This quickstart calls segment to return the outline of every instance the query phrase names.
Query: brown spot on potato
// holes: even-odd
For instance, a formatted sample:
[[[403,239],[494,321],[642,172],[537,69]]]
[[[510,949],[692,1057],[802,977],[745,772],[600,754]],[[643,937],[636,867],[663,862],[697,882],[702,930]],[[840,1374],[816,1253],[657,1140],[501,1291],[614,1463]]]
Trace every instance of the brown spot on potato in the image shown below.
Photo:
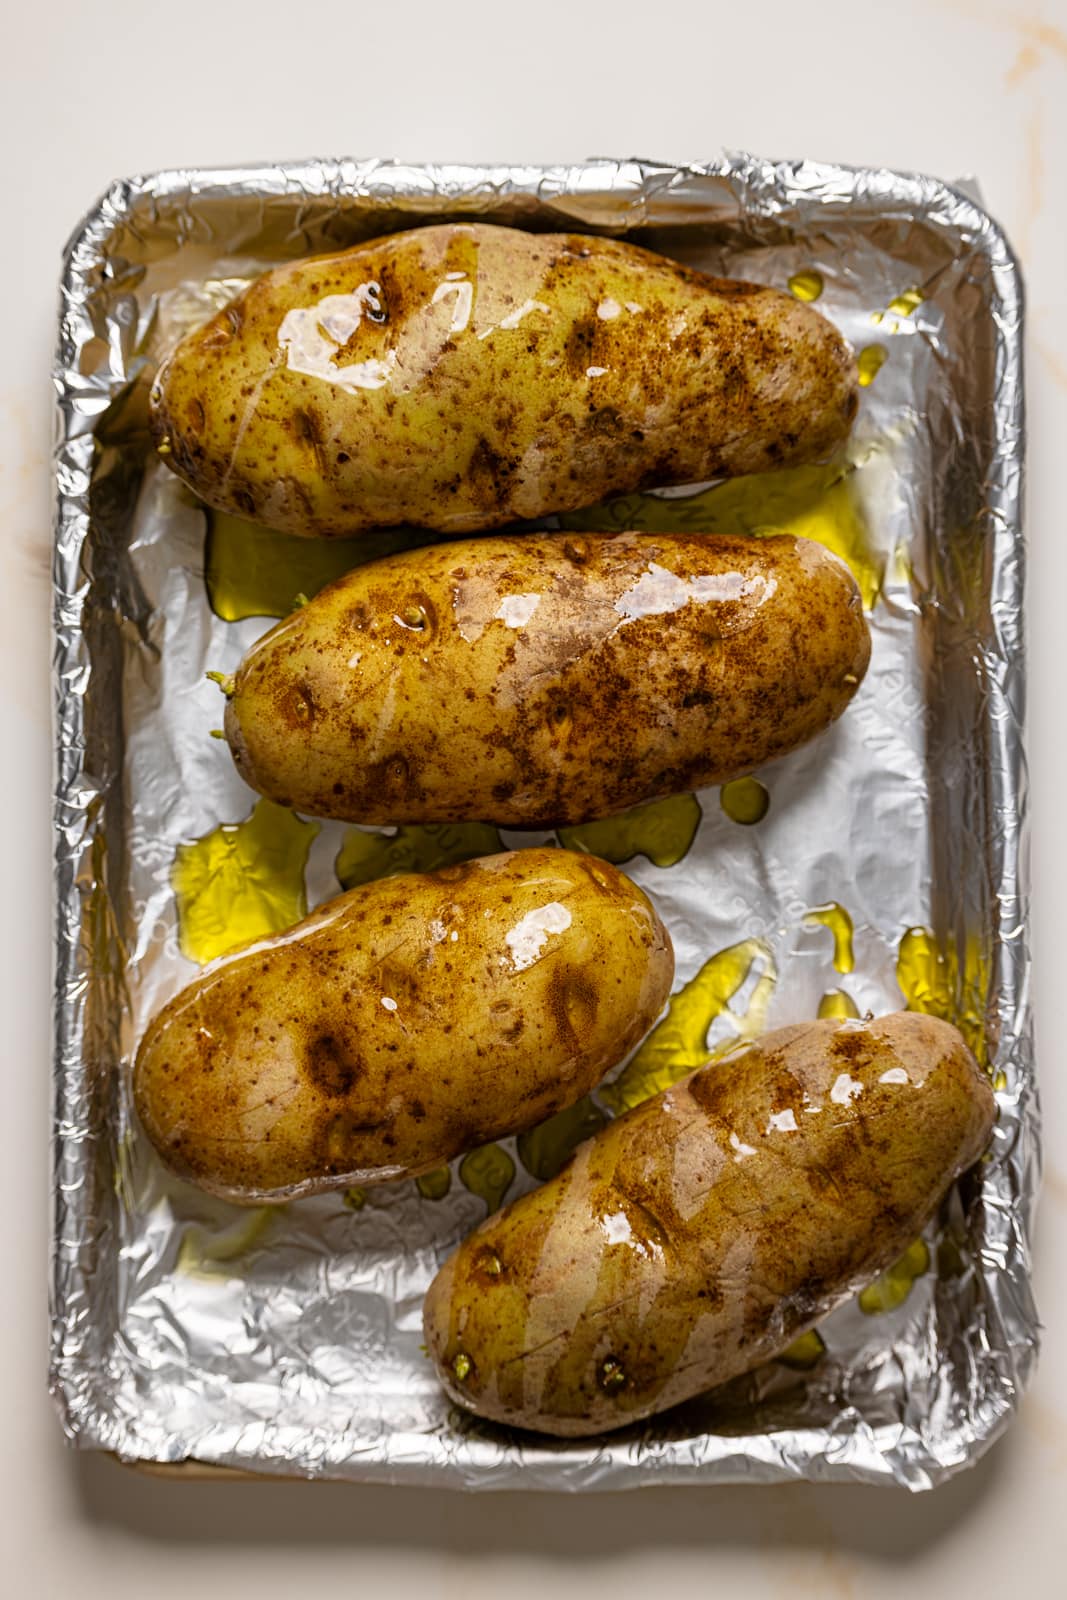
[[[834,1036],[830,1047],[835,1055],[844,1059],[856,1067],[862,1066],[870,1057],[870,1040],[864,1032],[843,1029]]]
[[[493,1283],[499,1280],[503,1274],[504,1268],[500,1257],[496,1251],[489,1246],[476,1252],[472,1262],[472,1275],[486,1282]]]
[[[513,470],[513,463],[482,435],[476,443],[468,463],[466,477],[468,491],[475,503],[490,511],[505,501],[505,482]]]
[[[362,1064],[334,1034],[321,1034],[310,1041],[305,1059],[305,1072],[320,1092],[331,1097],[342,1097],[349,1094],[362,1069]]]
[[[585,380],[587,367],[593,363],[593,351],[597,334],[597,317],[594,315],[576,319],[568,329],[563,349],[563,358],[565,369],[572,380]]]
[[[578,1049],[583,1046],[595,1026],[600,1002],[600,993],[597,979],[586,970],[576,967],[564,967],[553,974],[546,991],[546,1005],[555,1026],[571,1048]]]
[[[699,1071],[688,1080],[688,1091],[694,1100],[706,1113],[712,1121],[720,1123],[729,1115],[731,1102],[730,1073],[721,1070],[713,1063]]]
[[[288,726],[295,728],[307,728],[314,722],[316,715],[316,702],[310,686],[301,681],[292,685],[278,700],[278,709],[282,719]]]
[[[624,426],[623,416],[614,406],[604,406],[593,411],[588,420],[588,431],[595,436],[608,436],[618,433]]]
[[[327,470],[324,446],[325,438],[325,427],[318,410],[309,403],[293,411],[289,424],[296,443],[310,454],[317,473],[322,474]],[[304,497],[304,502],[309,512],[312,508],[312,500],[307,487],[297,478],[289,477],[296,495]]]

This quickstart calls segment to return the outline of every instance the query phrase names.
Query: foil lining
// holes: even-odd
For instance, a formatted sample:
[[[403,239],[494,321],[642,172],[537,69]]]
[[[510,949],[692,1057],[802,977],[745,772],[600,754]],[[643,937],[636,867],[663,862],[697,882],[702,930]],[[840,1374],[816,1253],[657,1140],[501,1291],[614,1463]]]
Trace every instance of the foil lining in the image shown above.
[[[1039,1166],[1026,930],[1022,483],[1022,295],[1018,268],[1001,231],[967,194],[927,178],[802,163],[774,165],[739,154],[699,168],[601,161],[565,168],[420,167],[347,161],[213,172],[175,171],[115,184],[72,237],[62,280],[57,392],[55,589],[56,773],[55,1200],[51,1384],[70,1440],[132,1461],[217,1463],[264,1473],[490,1488],[605,1489],[666,1482],[834,1479],[928,1487],[976,1459],[1010,1418],[1035,1359],[1039,1329],[1029,1283],[1029,1236]],[[639,854],[624,868],[655,898],[675,938],[679,988],[715,953],[749,940],[754,959],[708,1042],[814,1015],[823,994],[844,987],[860,1012],[923,1005],[960,1019],[987,1057],[1000,1112],[990,1156],[950,1198],[927,1237],[929,1264],[897,1306],[869,1316],[854,1302],[822,1325],[825,1353],[806,1370],[778,1363],[651,1424],[598,1441],[548,1442],[495,1429],[455,1412],[421,1351],[421,1296],[438,1262],[486,1210],[454,1171],[447,1196],[433,1200],[410,1183],[250,1212],[224,1206],[166,1176],[137,1126],[129,1100],[130,1057],[149,1015],[196,971],[180,949],[171,873],[178,847],[250,815],[254,801],[209,730],[222,719],[207,669],[229,672],[270,619],[222,620],[207,603],[204,511],[153,456],[146,432],[146,394],[157,360],[175,338],[267,265],[445,215],[618,234],[705,268],[811,293],[864,355],[869,380],[848,457],[849,477],[846,544],[871,603],[873,665],[854,705],[830,733],[760,774],[771,804],[754,826],[732,821],[715,789],[698,795],[702,821],[687,855],[666,868]],[[710,499],[676,494],[618,503],[585,526],[664,516],[704,527]],[[332,894],[343,827],[323,823],[311,843],[304,877],[310,906]],[[820,923],[807,913],[831,902],[846,907],[854,927],[852,971]],[[511,1197],[535,1181],[517,1159]],[[724,528],[741,502],[717,501]]]

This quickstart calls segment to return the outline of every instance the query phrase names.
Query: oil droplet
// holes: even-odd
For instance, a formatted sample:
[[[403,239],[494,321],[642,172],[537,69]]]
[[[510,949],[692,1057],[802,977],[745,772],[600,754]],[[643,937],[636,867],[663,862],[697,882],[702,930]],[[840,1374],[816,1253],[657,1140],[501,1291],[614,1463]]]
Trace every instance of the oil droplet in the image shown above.
[[[461,863],[479,856],[502,852],[505,848],[498,831],[486,823],[446,823],[442,824],[399,826],[392,835],[367,832],[352,827],[345,832],[335,866],[338,880],[346,890],[382,877],[409,872],[426,872]]]
[[[897,972],[898,982],[908,1003],[908,1009],[935,1014],[948,1004],[951,991],[951,982],[948,963],[929,930],[916,926],[908,929],[903,936],[898,949]]]
[[[605,1121],[604,1114],[588,1096],[519,1136],[516,1149],[520,1160],[529,1173],[540,1181],[547,1181],[557,1174],[580,1143],[597,1132]]]
[[[905,931],[898,948],[896,976],[908,1009],[941,1017],[957,1026],[981,1066],[986,1067],[988,1060],[985,1014],[989,983],[989,961],[983,954],[976,934],[966,936],[962,963],[954,943],[941,948],[930,929],[915,925]]]
[[[760,940],[749,939],[727,948],[709,958],[694,977],[671,997],[666,1016],[644,1041],[616,1080],[598,1090],[598,1097],[612,1112],[621,1113],[662,1091],[682,1077],[735,1046],[739,1039],[751,1038],[762,1031],[776,975],[771,949]],[[763,967],[743,1016],[731,1013],[738,1026],[738,1034],[713,1050],[706,1040],[714,1020],[729,1009],[729,1000],[743,987],[757,962]]]
[[[363,1209],[367,1202],[367,1195],[366,1190],[360,1187],[351,1187],[343,1192],[343,1204],[349,1209],[357,1212]]]
[[[857,356],[858,379],[860,386],[866,387],[872,383],[888,357],[886,346],[876,343],[864,347]]]
[[[608,1356],[601,1362],[598,1372],[598,1384],[607,1393],[611,1394],[619,1392],[625,1387],[627,1380],[625,1371],[621,1363],[614,1357]]]
[[[449,1192],[451,1187],[451,1170],[447,1165],[419,1176],[415,1181],[418,1192],[426,1199],[436,1201],[443,1199]]]
[[[723,811],[732,821],[745,825],[752,825],[761,821],[769,807],[770,797],[768,791],[759,780],[751,777],[744,777],[727,782],[720,790],[720,804]]]
[[[109,841],[104,831],[93,825],[102,820],[103,803],[100,796],[88,802],[85,827],[91,829],[90,876],[85,906],[87,933],[87,948],[93,951],[94,982],[100,985],[100,1000],[116,1017],[123,1008],[128,1012],[132,1006],[129,989],[129,967],[127,951],[109,888],[110,874],[108,859]]]
[[[791,293],[799,300],[806,303],[814,302],[823,294],[824,282],[821,274],[813,270],[806,270],[793,275],[788,279],[788,287]]]
[[[856,481],[863,464],[840,461],[736,478],[690,496],[666,498],[645,494],[629,494],[598,507],[559,516],[560,528],[575,531],[622,531],[720,533],[750,535],[791,534],[817,541],[846,561],[860,587],[865,608],[872,609],[880,593],[885,571],[885,558],[872,544],[863,498]]]
[[[190,844],[178,845],[171,871],[171,881],[177,903],[179,947],[187,959],[203,964],[239,946],[290,927],[307,913],[304,873],[310,845],[319,831],[319,823],[303,821],[288,809],[261,798],[248,819],[238,825],[223,824]]]
[[[858,1018],[860,1013],[853,999],[842,989],[833,989],[824,994],[819,1003],[817,1014],[818,1018],[835,1018],[839,1019]]]
[[[924,291],[917,287],[913,287],[905,290],[896,296],[889,302],[888,310],[898,315],[911,316],[925,299]]]
[[[208,603],[219,618],[230,622],[253,616],[287,617],[299,599],[305,600],[355,567],[399,551],[437,542],[436,537],[422,530],[404,529],[373,530],[351,539],[307,539],[270,530],[225,513],[209,511],[204,560]]]
[[[556,833],[564,848],[590,853],[615,864],[621,864],[640,854],[662,869],[674,865],[686,855],[692,844],[702,816],[701,807],[693,794],[683,794],[649,802],[617,816],[572,827],[560,827]]]
[[[469,1356],[465,1352],[459,1351],[454,1358],[452,1365],[453,1372],[458,1381],[462,1382],[466,1380],[470,1374],[473,1365]]]
[[[459,1168],[459,1179],[469,1191],[485,1202],[490,1214],[499,1208],[515,1176],[515,1164],[508,1152],[497,1144],[489,1144],[468,1153],[461,1162]]]
[[[282,1208],[271,1206],[261,1206],[242,1214],[236,1221],[216,1231],[202,1226],[190,1226],[183,1231],[176,1261],[176,1271],[194,1276],[215,1277],[224,1275],[212,1269],[238,1260],[259,1243],[272,1217]]]
[[[1008,1079],[1007,1074],[1002,1068],[996,1074],[993,1080],[993,1088],[997,1093],[1006,1089],[1008,1084]]]
[[[820,1362],[826,1351],[825,1342],[817,1330],[811,1329],[797,1338],[790,1346],[777,1357],[779,1362],[797,1370],[810,1370]]]
[[[850,914],[837,902],[830,902],[810,909],[805,916],[805,924],[826,926],[834,938],[833,963],[836,970],[843,974],[852,973],[854,966],[853,939],[853,924]]]
[[[860,1293],[858,1299],[860,1310],[869,1315],[895,1310],[907,1300],[915,1280],[925,1274],[930,1264],[929,1250],[924,1240],[918,1238],[899,1259]]]
[[[490,1248],[480,1253],[477,1259],[477,1265],[484,1274],[492,1278],[500,1277],[503,1270],[503,1265],[498,1255]]]
[[[115,1193],[123,1209],[128,1214],[132,1214],[135,1208],[135,1189],[133,1179],[133,1166],[136,1144],[132,1129],[128,1129],[117,1144],[113,1184]]]

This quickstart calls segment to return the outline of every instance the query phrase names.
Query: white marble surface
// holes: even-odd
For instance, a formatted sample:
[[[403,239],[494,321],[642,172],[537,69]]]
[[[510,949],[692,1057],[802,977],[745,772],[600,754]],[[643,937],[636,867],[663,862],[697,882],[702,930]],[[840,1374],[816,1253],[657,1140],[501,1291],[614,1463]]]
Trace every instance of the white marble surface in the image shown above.
[[[908,0],[870,7],[859,0],[717,6],[714,1],[594,4],[579,0],[414,0],[395,5],[118,1],[43,0],[5,9],[0,110],[4,219],[0,425],[1,700],[3,898],[0,919],[4,1086],[11,1099],[3,1192],[7,1225],[0,1426],[4,1592],[37,1596],[282,1596],[327,1584],[341,1593],[466,1597],[592,1593],[775,1596],[983,1596],[1015,1588],[1035,1600],[1067,1591],[1061,1552],[1067,1469],[1067,1155],[1067,1090],[1058,1038],[1067,1017],[1067,986],[1054,975],[1067,891],[1060,584],[1067,590],[1067,542],[1059,493],[1067,444],[1067,4],[1059,0]],[[390,155],[415,159],[568,159],[596,153],[704,160],[723,147],[976,176],[1023,258],[1029,289],[1031,751],[1035,853],[1035,994],[1048,1154],[1037,1244],[1037,1289],[1047,1331],[1043,1364],[1012,1430],[975,1469],[931,1495],[825,1488],[656,1491],[620,1497],[472,1497],[332,1486],[167,1484],[65,1450],[45,1392],[50,838],[48,628],[50,366],[58,256],[68,232],[110,179],[135,170],[319,154]]]

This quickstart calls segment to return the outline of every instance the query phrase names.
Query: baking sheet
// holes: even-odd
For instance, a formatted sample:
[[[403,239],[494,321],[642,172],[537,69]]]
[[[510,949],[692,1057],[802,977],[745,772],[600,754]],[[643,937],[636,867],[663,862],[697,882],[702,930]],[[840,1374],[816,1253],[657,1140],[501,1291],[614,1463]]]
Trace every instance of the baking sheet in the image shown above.
[[[433,168],[344,161],[215,172],[169,172],[114,185],[71,239],[63,280],[56,380],[56,1086],[52,1386],[70,1439],[136,1461],[200,1461],[279,1474],[488,1487],[603,1489],[661,1482],[840,1478],[926,1487],[976,1458],[1010,1417],[1036,1355],[1038,1323],[1029,1285],[1029,1227],[1039,1168],[1026,927],[1020,278],[1005,237],[969,196],[931,179],[735,156],[698,168],[606,161],[565,168]],[[812,293],[858,349],[867,385],[848,453],[830,468],[679,494],[635,496],[564,525],[792,529],[828,540],[852,561],[867,598],[875,651],[855,704],[830,733],[758,775],[764,793],[701,791],[695,838],[678,812],[637,819],[616,850],[663,911],[701,1050],[844,1003],[878,1013],[909,1003],[958,1020],[993,1075],[1000,1115],[990,1156],[965,1182],[895,1276],[821,1326],[823,1341],[660,1420],[598,1442],[536,1441],[463,1417],[442,1397],[421,1347],[421,1296],[440,1259],[483,1215],[513,1163],[509,1199],[535,1182],[512,1140],[451,1177],[437,1199],[410,1183],[248,1213],[212,1200],[165,1174],[137,1126],[129,1100],[130,1055],[151,1012],[190,978],[213,939],[211,884],[237,886],[233,925],[338,892],[337,859],[351,830],[255,813],[254,802],[211,730],[221,722],[219,693],[205,671],[229,672],[271,619],[234,615],[294,586],[284,552],[270,575],[251,571],[240,528],[216,526],[150,451],[145,398],[157,360],[176,338],[265,266],[426,220],[470,216],[533,227],[616,233],[702,268]],[[464,842],[401,836],[378,865]],[[708,976],[729,970],[729,1006],[715,1013]],[[553,836],[504,834],[511,846]]]

